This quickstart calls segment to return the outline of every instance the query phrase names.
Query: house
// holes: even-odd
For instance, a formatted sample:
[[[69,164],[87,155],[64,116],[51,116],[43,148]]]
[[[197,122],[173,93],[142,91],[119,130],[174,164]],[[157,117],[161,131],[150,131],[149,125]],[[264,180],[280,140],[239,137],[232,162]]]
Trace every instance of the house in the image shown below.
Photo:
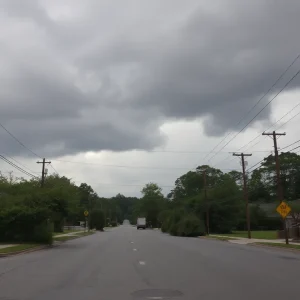
[[[300,233],[300,199],[296,200],[288,201],[286,201],[288,204],[292,209],[292,210],[285,220],[286,222],[286,228],[288,229],[290,238],[291,237],[299,237]],[[264,211],[266,213],[267,217],[272,219],[277,218],[281,218],[276,209],[279,204],[279,202],[277,203],[263,203],[259,204],[260,209]],[[283,237],[283,232],[279,232],[279,237]]]

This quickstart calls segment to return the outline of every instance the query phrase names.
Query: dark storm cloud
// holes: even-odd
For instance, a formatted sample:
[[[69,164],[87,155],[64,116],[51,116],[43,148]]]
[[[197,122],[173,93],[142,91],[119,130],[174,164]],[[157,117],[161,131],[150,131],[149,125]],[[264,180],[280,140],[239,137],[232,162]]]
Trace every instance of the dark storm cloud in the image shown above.
[[[1,122],[27,145],[43,155],[75,154],[82,151],[148,149],[163,143],[165,138],[159,133],[158,126],[168,119],[189,119],[205,117],[205,132],[210,135],[219,135],[230,129],[238,130],[234,126],[241,116],[250,109],[297,54],[300,48],[298,36],[300,3],[296,1],[220,1],[213,4],[208,1],[186,1],[184,7],[180,1],[152,1],[146,4],[136,1],[65,1],[67,8],[66,16],[60,16],[65,8],[61,1],[20,1],[9,0],[0,2],[0,62],[2,66],[0,77],[3,87],[0,91]],[[5,152],[22,152],[4,131],[0,135]],[[261,114],[258,120],[268,119],[270,108]],[[121,11],[126,8],[123,14],[117,12],[116,7]]]

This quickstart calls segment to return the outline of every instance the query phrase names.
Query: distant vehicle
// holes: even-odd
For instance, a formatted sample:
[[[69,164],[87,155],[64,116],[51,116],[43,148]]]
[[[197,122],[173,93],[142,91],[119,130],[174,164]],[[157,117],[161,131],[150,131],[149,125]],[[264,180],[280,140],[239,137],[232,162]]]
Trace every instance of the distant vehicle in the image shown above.
[[[137,229],[143,228],[141,229],[146,229],[146,218],[138,218],[137,221]]]

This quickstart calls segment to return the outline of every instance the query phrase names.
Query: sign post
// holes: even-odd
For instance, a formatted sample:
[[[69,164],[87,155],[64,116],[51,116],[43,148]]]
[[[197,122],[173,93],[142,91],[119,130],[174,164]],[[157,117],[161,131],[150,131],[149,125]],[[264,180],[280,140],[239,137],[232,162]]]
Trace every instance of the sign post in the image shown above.
[[[85,220],[85,231],[84,231],[85,233],[88,225],[88,219],[89,213],[86,209],[84,212]]]
[[[286,226],[286,220],[285,220],[288,215],[291,211],[291,210],[290,206],[285,202],[283,201],[277,206],[276,210],[281,216],[283,220],[284,224],[284,226],[286,238],[288,241],[288,234]]]

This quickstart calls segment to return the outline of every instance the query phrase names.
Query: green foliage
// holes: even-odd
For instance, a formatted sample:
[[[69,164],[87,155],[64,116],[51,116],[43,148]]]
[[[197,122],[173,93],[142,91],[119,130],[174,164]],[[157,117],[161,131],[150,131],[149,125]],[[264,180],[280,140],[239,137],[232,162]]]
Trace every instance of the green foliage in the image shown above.
[[[157,227],[161,225],[159,221],[159,215],[161,211],[167,208],[168,202],[164,197],[161,189],[157,184],[153,183],[149,183],[143,188],[141,192],[143,196],[140,200],[136,201],[135,205],[133,209],[133,216],[136,220],[139,217],[145,217],[147,222],[147,226],[152,227]]]
[[[196,215],[191,213],[187,213],[182,209],[175,209],[171,211],[165,211],[159,216],[164,219],[161,228],[162,232],[167,232],[175,236],[181,236],[192,237],[196,236],[205,235],[205,227],[203,221],[199,219]]]
[[[117,222],[115,221],[111,221],[110,225],[113,227],[117,227]]]
[[[26,240],[34,242],[41,241],[46,243],[50,242],[50,223],[55,232],[62,232],[64,225],[76,225],[85,220],[83,212],[87,209],[90,213],[90,226],[101,229],[109,224],[113,226],[127,219],[134,225],[138,217],[145,217],[148,226],[161,227],[162,231],[177,235],[189,236],[203,231],[203,221],[208,210],[210,218],[210,232],[219,233],[229,233],[235,229],[246,230],[245,207],[242,189],[242,177],[240,172],[234,171],[227,173],[204,164],[182,175],[175,181],[175,185],[166,198],[157,184],[149,182],[141,191],[142,195],[140,199],[119,194],[111,198],[100,198],[90,185],[82,183],[78,187],[69,178],[52,175],[46,177],[44,188],[40,189],[40,183],[38,179],[27,180],[16,178],[11,174],[4,176],[0,173],[0,241],[9,241]],[[271,217],[259,208],[260,203],[278,203],[276,186],[275,161],[273,154],[264,159],[261,167],[255,170],[248,178],[248,185],[251,214],[251,229],[278,229],[282,227],[280,218]],[[285,200],[289,202],[300,198],[300,156],[294,153],[280,153],[281,173]],[[293,204],[291,215],[295,223],[300,223],[300,208]],[[204,191],[204,174],[206,174],[206,198]],[[47,218],[39,219],[43,211]],[[100,217],[92,216],[93,212]]]
[[[30,242],[52,244],[52,233],[49,221],[50,219],[50,212],[47,208],[43,207],[30,208],[25,206],[15,206],[17,207],[12,207],[5,210],[1,211],[0,216],[0,242]]]
[[[177,235],[181,236],[192,237],[201,236],[205,235],[205,229],[204,222],[198,218],[198,217],[193,214],[188,214],[181,219],[177,225]]]
[[[90,214],[90,221],[89,225],[91,229],[94,229],[103,231],[104,225],[105,227],[105,222],[104,215],[102,211],[98,209],[94,209]]]

